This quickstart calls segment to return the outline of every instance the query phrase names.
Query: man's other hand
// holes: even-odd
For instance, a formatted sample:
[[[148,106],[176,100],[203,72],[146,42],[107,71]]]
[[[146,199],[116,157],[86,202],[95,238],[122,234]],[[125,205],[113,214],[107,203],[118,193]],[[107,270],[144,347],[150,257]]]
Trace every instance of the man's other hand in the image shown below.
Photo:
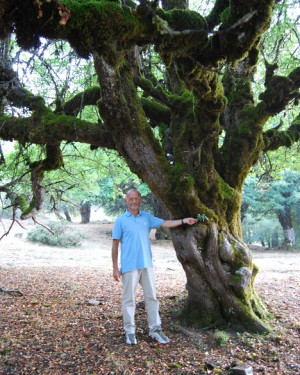
[[[117,281],[119,282],[120,280],[121,275],[119,269],[114,269],[113,272],[113,278]]]

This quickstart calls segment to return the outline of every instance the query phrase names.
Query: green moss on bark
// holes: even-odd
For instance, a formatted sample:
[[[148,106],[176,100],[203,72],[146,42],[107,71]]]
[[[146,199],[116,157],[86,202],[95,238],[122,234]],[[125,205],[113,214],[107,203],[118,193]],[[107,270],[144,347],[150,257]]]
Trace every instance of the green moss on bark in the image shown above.
[[[122,62],[123,56],[118,48],[127,44],[127,41],[136,35],[137,30],[140,26],[136,18],[130,8],[122,8],[118,3],[103,1],[89,1],[82,3],[75,1],[68,1],[71,11],[77,15],[69,19],[67,26],[68,38],[72,46],[80,56],[87,57],[91,54],[91,51],[97,51],[101,52],[114,67]]]
[[[165,33],[165,35],[160,42],[159,49],[162,57],[167,63],[168,66],[172,60],[172,50],[176,49],[180,54],[185,51],[192,51],[196,46],[199,50],[199,44],[206,45],[208,38],[208,26],[205,18],[198,13],[190,10],[182,10],[176,9],[166,12],[160,9],[159,8],[158,13],[159,17],[167,22],[168,27],[176,32],[187,30],[198,30],[198,32],[192,32],[180,34]],[[157,24],[158,32],[162,31],[158,23]],[[159,37],[161,40],[161,35]]]
[[[43,116],[42,115],[41,121],[43,125],[47,125],[50,126],[50,133],[51,131],[51,126],[58,126],[62,125],[66,126],[75,131],[77,130],[75,129],[81,130],[88,129],[90,123],[84,120],[79,119],[72,116],[62,115],[60,114],[56,115],[53,113],[49,113]]]
[[[215,316],[211,313],[207,314],[199,313],[198,309],[185,308],[185,309],[180,310],[177,314],[178,319],[188,326],[193,326],[197,328],[213,328],[217,322],[223,321],[223,319],[221,315],[217,314]]]
[[[54,2],[43,2],[40,6],[42,13],[39,18],[39,5],[27,6],[26,2],[18,2],[18,7],[11,13],[17,37],[18,44],[24,49],[35,48],[39,46],[39,36],[45,36],[55,39],[59,36],[63,39],[68,40],[72,46],[80,56],[86,58],[90,56],[93,51],[101,51],[115,65],[120,64],[119,53],[121,49],[132,44],[132,39],[144,34],[146,25],[140,22],[129,7],[121,7],[120,2],[103,1],[91,0],[87,1],[65,0],[63,4],[70,10],[70,17],[64,27],[59,23],[61,19],[59,12]],[[9,25],[9,17],[7,21]]]
[[[152,122],[153,122],[157,125],[163,123],[169,126],[170,122],[171,112],[169,108],[162,104],[158,102],[156,102],[147,98],[142,97],[141,99],[141,103],[145,112],[146,116],[150,118]]]
[[[26,198],[24,195],[20,195],[22,196],[18,196],[16,200],[22,212],[25,212],[28,208],[28,206]]]
[[[207,30],[207,23],[206,19],[196,12],[191,10],[174,9],[170,11],[164,12],[162,9],[158,10],[158,15],[165,19],[173,30],[179,31],[188,30]]]

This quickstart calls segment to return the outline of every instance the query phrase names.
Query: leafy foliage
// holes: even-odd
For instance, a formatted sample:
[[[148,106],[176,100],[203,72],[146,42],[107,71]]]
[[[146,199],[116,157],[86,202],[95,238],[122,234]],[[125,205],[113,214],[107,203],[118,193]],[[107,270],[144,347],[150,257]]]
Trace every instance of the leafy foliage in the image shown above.
[[[149,203],[147,197],[150,193],[150,191],[146,184],[141,183],[141,181],[130,173],[128,174],[124,169],[122,174],[117,176],[113,175],[103,178],[99,182],[99,193],[95,196],[95,200],[99,206],[104,208],[106,214],[114,217],[119,215],[124,212],[125,207],[126,209],[125,200],[125,195],[128,190],[132,188],[136,189],[140,192],[143,199],[142,200],[141,210],[153,212],[153,208],[150,202]]]

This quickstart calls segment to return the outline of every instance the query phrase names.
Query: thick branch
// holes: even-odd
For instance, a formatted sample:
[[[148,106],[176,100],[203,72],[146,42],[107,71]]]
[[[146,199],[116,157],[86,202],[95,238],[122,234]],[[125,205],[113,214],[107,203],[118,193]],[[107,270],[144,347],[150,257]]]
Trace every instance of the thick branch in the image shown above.
[[[263,149],[264,152],[276,150],[282,146],[289,147],[300,140],[300,116],[299,114],[288,129],[284,131],[280,131],[277,129],[271,129],[267,131],[263,134],[263,138],[265,147]]]
[[[225,138],[219,154],[220,158],[217,158],[217,169],[223,179],[232,187],[241,187],[249,169],[256,161],[261,150],[259,149],[260,135],[263,129],[265,123],[269,117],[265,110],[265,104],[259,103],[256,107],[254,104],[254,98],[251,86],[251,81],[253,77],[255,67],[255,63],[251,57],[255,50],[237,65],[235,69],[228,68],[223,78],[223,84],[228,102],[226,109],[221,119],[222,128],[225,130]]]
[[[10,65],[0,62],[0,99],[1,101],[5,98],[7,102],[10,102],[13,106],[18,107],[25,107],[31,110],[47,111],[44,101],[44,99],[38,96],[34,96],[31,92],[23,88],[15,72]]]
[[[300,67],[296,67],[287,77],[279,76],[273,76],[271,79],[267,80],[267,85],[266,89],[264,93],[260,94],[259,98],[266,104],[266,111],[272,116],[277,114],[284,110],[287,105],[294,99],[299,99],[300,95],[298,91],[300,86]]]
[[[59,5],[64,9],[58,9],[57,1],[37,2],[29,0],[12,0],[8,2],[1,2],[0,9],[2,30],[1,31],[2,37],[13,28],[15,29],[19,46],[24,49],[28,49],[39,46],[39,37],[45,37],[51,39],[59,39],[68,40],[77,53],[82,57],[88,57],[94,51],[103,51],[115,64],[114,55],[114,48],[111,46],[116,42],[124,48],[129,45],[135,44],[144,37],[148,38],[150,34],[149,25],[139,21],[129,7],[121,7],[117,2],[100,1],[80,2],[78,1],[66,0]]]
[[[229,1],[227,0],[216,0],[213,8],[210,13],[206,18],[208,25],[209,29],[211,30],[221,22],[221,15],[224,10],[228,7],[229,3]]]
[[[7,94],[7,99],[12,105],[16,107],[23,108],[25,107],[32,111],[37,111],[41,113],[45,112],[44,113],[49,111],[49,110],[46,106],[43,98],[39,96],[35,96],[29,91],[23,88],[19,87],[15,87],[15,88],[10,89]]]
[[[142,97],[141,99],[141,103],[143,107],[143,109],[146,115],[150,120],[153,126],[157,126],[162,123],[169,125],[170,123],[171,116],[171,112],[169,108],[159,103],[154,101],[147,98]]]
[[[41,145],[58,141],[62,141],[86,143],[96,147],[102,147],[111,149],[115,149],[115,145],[110,134],[99,124],[94,124],[71,116],[61,115],[56,116],[52,113],[49,113],[37,119],[36,117],[22,118],[14,118],[6,116],[0,116],[0,137],[4,140],[10,141],[17,140],[23,144],[28,142]]]
[[[65,104],[63,110],[64,114],[72,116],[77,116],[78,114],[85,106],[90,105],[96,105],[98,100],[100,99],[100,87],[94,86],[78,94],[71,99],[67,102]]]
[[[136,69],[132,69],[132,71],[134,82],[137,86],[144,90],[146,94],[151,96],[168,107],[174,109],[176,109],[174,105],[174,102],[170,97],[161,87],[161,86],[154,87],[151,81],[148,80],[143,78],[137,73]]]
[[[218,60],[223,59],[234,62],[242,59],[257,43],[261,36],[268,28],[270,24],[273,9],[275,2],[274,0],[260,1],[262,0],[255,0],[250,2],[238,1],[229,1],[230,5],[226,8],[225,8],[220,16],[221,25],[216,33],[212,36],[211,47],[208,48],[206,57],[210,62],[217,50]]]
[[[54,143],[46,145],[46,158],[42,160],[37,161],[30,164],[31,174],[31,183],[33,196],[29,206],[24,198],[19,197],[18,202],[22,212],[21,219],[33,218],[39,213],[42,208],[44,200],[44,188],[42,184],[45,172],[58,169],[63,165],[63,160],[59,142]]]
[[[33,95],[31,92],[23,88],[13,69],[9,66],[0,63],[0,77],[2,81],[2,85],[0,89],[0,94],[15,107],[27,108],[35,113],[32,117],[24,118],[0,117],[0,137],[5,140],[17,140],[23,143],[28,142],[38,144],[45,144],[56,140],[61,141],[76,141],[85,143],[89,143],[93,146],[100,147],[114,148],[111,141],[111,137],[105,132],[101,131],[101,124],[92,124],[82,120],[76,119],[76,115],[87,105],[96,105],[100,97],[100,88],[95,86],[88,89],[78,94],[73,98],[66,102],[64,109],[64,113],[69,116],[58,115],[54,115],[46,105],[42,97]]]

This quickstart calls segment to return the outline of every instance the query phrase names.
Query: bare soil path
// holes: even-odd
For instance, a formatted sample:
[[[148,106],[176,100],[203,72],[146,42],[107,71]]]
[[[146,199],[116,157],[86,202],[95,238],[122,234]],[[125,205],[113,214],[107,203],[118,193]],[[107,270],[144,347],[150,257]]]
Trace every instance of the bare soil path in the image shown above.
[[[87,224],[67,224],[73,229],[78,231],[83,234],[86,238],[82,239],[82,245],[78,248],[63,248],[47,246],[30,242],[26,238],[28,232],[36,227],[31,220],[26,220],[21,222],[25,229],[21,228],[16,222],[8,236],[4,237],[0,242],[0,265],[5,266],[24,267],[48,267],[55,266],[96,268],[100,270],[111,270],[111,232],[113,227],[113,223],[105,223],[95,222]],[[254,250],[253,255],[254,261],[262,271],[258,274],[258,279],[271,277],[281,278],[285,278],[294,274],[299,276],[300,270],[300,253],[297,251],[293,252],[265,250]],[[155,267],[158,269],[171,271],[182,272],[182,267],[178,261],[171,241],[161,241],[155,240],[154,232],[150,233],[153,256]],[[3,218],[0,223],[0,237],[9,227],[11,221]]]

